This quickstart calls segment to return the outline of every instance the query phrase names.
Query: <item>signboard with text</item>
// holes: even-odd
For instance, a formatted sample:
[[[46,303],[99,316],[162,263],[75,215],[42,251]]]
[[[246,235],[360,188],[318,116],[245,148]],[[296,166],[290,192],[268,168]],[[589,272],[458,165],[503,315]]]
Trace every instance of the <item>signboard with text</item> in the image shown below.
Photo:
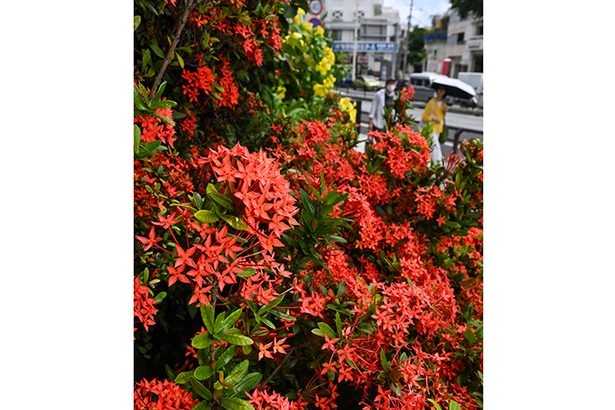
[[[376,42],[359,41],[357,44],[357,52],[387,53],[397,52],[399,47],[397,43],[391,42]],[[332,46],[333,52],[353,52],[354,42],[348,42],[334,41]]]

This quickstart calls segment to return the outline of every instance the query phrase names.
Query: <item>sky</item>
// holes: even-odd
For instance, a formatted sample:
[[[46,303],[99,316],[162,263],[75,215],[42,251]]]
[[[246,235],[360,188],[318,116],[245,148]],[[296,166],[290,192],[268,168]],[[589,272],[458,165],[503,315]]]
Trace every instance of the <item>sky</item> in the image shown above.
[[[431,16],[443,13],[449,9],[451,3],[447,0],[414,0],[413,5],[411,23],[414,26],[427,27],[431,26]],[[384,6],[391,7],[399,11],[401,25],[404,29],[407,25],[408,16],[410,11],[410,6],[411,0],[384,0]]]

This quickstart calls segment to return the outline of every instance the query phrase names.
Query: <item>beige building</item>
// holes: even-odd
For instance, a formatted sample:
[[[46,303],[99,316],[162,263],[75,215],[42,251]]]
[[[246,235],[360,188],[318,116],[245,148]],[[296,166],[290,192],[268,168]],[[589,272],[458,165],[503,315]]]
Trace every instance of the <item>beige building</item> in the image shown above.
[[[435,17],[432,22],[432,32],[425,37],[426,57],[424,65],[424,71],[438,72],[456,78],[459,72],[483,72],[483,29],[482,20],[476,20],[471,17],[461,19],[457,13],[450,11],[443,16]]]

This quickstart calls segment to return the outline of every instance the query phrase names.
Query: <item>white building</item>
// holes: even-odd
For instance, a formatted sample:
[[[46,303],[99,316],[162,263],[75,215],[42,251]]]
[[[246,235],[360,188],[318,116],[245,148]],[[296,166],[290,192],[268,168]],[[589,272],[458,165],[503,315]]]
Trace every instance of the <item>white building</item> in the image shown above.
[[[322,0],[323,10],[319,17],[333,42],[333,48],[336,53],[346,53],[345,61],[348,66],[352,67],[355,28],[358,23],[356,75],[371,74],[384,80],[393,76],[397,62],[399,43],[400,17],[397,10],[383,6],[383,0]],[[314,17],[308,12],[306,16],[308,20]],[[318,11],[318,5],[315,5],[314,11]],[[314,3],[322,3],[309,1],[310,6]]]
[[[426,58],[424,66],[424,71],[438,72],[456,78],[459,72],[469,71],[474,72],[483,72],[483,48],[482,44],[483,34],[483,28],[482,21],[469,17],[462,20],[457,13],[450,11],[443,16],[434,18],[432,22],[432,31],[425,38]]]

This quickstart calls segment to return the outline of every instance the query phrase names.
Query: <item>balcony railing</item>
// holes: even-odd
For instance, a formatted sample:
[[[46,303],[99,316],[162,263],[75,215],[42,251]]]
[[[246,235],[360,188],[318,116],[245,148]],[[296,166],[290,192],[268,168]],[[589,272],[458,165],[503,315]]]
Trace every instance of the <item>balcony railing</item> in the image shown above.
[[[468,39],[466,43],[467,47],[470,51],[482,51],[483,49],[483,36],[481,35],[479,36],[473,36]]]

